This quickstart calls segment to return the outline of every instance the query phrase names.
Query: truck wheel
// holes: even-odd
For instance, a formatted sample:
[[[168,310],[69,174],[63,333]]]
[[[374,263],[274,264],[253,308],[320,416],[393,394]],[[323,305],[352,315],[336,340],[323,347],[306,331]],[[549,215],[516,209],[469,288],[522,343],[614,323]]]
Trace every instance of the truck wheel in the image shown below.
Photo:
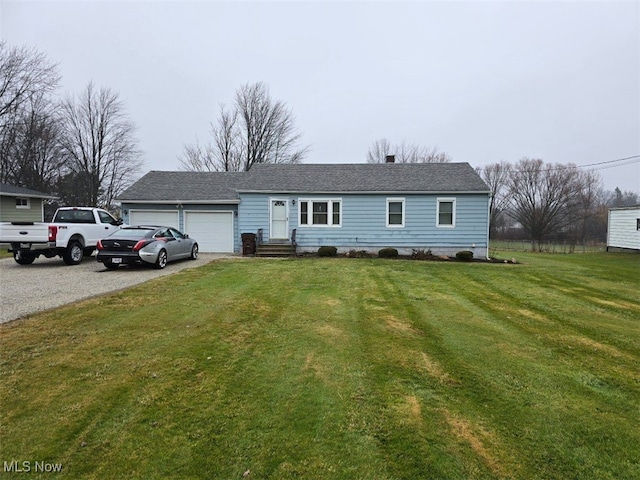
[[[165,267],[167,263],[167,254],[166,250],[162,249],[159,253],[155,264],[155,268],[160,269],[166,268]]]
[[[28,265],[33,263],[36,257],[36,256],[30,253],[25,253],[21,251],[14,251],[13,254],[14,259],[18,264],[23,265]]]
[[[82,245],[77,241],[72,241],[64,252],[63,257],[64,262],[68,265],[76,265],[80,263],[83,259],[84,255],[84,251]]]

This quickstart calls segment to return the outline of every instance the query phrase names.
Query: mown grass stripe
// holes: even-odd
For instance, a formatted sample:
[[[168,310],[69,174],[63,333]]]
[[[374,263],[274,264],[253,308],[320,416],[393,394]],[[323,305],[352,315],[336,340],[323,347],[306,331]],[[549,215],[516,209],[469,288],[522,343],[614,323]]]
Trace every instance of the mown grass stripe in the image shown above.
[[[633,478],[640,475],[640,434],[634,424],[640,403],[640,330],[635,313],[639,256],[601,255],[524,255],[522,265],[471,264],[347,259],[223,261],[109,296],[94,299],[0,327],[1,452],[8,458],[40,458],[65,463],[66,473],[76,478],[240,478],[249,469],[251,478]]]

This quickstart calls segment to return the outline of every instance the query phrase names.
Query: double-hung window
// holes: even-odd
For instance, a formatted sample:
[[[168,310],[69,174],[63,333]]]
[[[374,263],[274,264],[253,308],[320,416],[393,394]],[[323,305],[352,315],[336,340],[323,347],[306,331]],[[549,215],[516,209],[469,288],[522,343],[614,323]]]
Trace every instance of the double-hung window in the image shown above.
[[[341,199],[301,199],[299,202],[299,226],[322,226],[337,227],[341,226],[341,219],[342,215],[341,208]]]
[[[455,227],[456,207],[456,202],[455,198],[437,198],[437,227],[446,227],[451,228]]]
[[[29,198],[17,197],[15,200],[17,210],[18,209],[29,209],[30,207],[30,203]]]
[[[401,228],[405,226],[405,198],[387,198],[386,207],[386,226],[392,228]]]

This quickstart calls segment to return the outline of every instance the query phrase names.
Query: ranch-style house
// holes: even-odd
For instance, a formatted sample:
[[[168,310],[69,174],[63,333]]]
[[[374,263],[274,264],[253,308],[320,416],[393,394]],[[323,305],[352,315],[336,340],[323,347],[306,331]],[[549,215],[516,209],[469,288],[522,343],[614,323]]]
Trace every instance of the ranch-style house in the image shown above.
[[[468,163],[439,163],[407,164],[385,163],[376,164],[257,164],[247,172],[216,172],[150,171],[119,196],[124,221],[129,224],[156,224],[174,226],[197,240],[203,252],[242,253],[242,234],[255,234],[261,244],[294,243],[298,252],[316,252],[320,246],[336,246],[341,253],[353,250],[375,252],[384,247],[393,247],[408,255],[414,249],[431,250],[433,254],[450,255],[462,250],[472,250],[475,257],[487,257],[489,228],[489,188]]]

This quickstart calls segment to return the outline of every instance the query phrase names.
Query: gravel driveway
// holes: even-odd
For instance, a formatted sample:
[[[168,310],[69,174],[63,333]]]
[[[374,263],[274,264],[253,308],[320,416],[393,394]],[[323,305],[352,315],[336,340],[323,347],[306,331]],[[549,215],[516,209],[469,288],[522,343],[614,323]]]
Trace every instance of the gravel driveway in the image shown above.
[[[126,267],[110,272],[92,256],[76,266],[66,266],[59,257],[48,259],[40,257],[31,265],[19,265],[11,258],[0,259],[0,323],[4,323],[32,313],[49,309],[84,299],[129,287],[158,277],[172,274],[184,269],[201,266],[216,259],[229,257],[229,255],[201,253],[197,261],[186,260],[169,263],[165,269],[159,270],[142,267]]]

